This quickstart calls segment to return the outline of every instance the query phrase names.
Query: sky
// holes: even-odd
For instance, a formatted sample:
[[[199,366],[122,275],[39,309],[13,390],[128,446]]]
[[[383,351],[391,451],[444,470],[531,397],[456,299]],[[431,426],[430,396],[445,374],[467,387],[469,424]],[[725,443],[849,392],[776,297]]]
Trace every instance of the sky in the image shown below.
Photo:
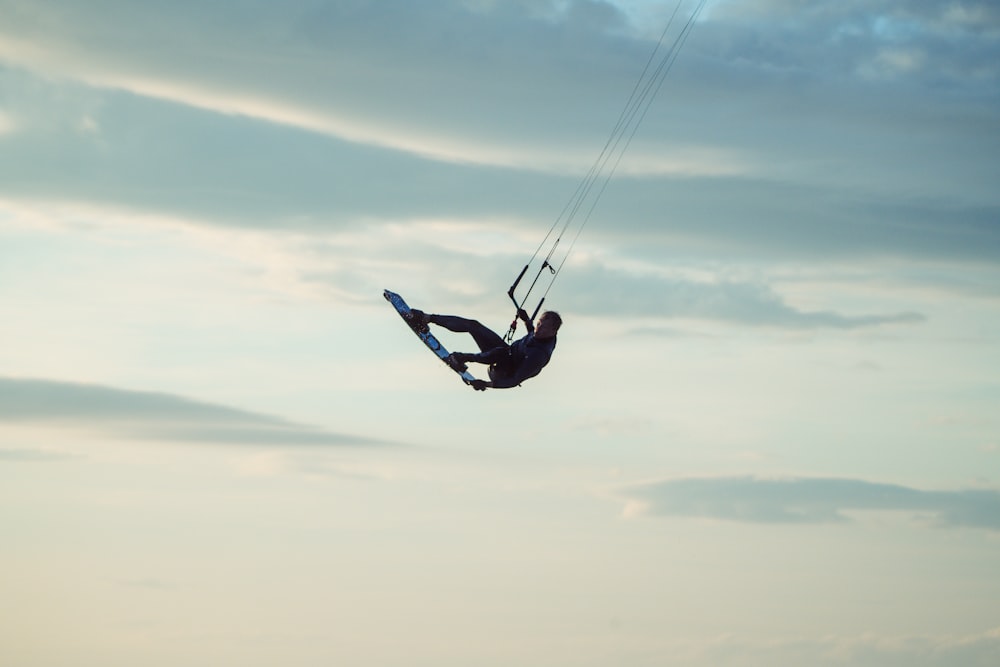
[[[428,312],[469,316],[504,332],[513,312],[506,291],[597,157],[672,11],[686,19],[699,3],[638,0],[171,0],[0,0],[0,663],[22,667],[220,665],[493,666],[991,666],[1000,663],[1000,164],[1000,8],[978,0],[708,0],[546,300],[565,320],[545,372],[514,389],[473,392],[420,345],[381,296],[387,287]],[[450,350],[471,351],[468,337],[438,330]]]

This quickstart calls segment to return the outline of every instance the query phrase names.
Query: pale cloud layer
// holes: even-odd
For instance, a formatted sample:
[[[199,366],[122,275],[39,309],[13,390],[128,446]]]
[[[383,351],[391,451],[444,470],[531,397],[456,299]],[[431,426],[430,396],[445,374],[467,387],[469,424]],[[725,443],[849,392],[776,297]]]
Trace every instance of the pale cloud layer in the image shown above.
[[[121,437],[172,442],[193,442],[259,445],[362,445],[386,444],[368,438],[339,434],[291,422],[275,417],[162,393],[125,390],[103,386],[32,379],[0,378],[0,423],[72,427],[109,433]]]
[[[342,230],[277,233],[258,228],[226,231],[210,225],[184,223],[168,217],[67,202],[59,206],[33,206],[26,201],[0,199],[9,213],[11,222],[28,229],[48,225],[50,232],[67,233],[101,243],[87,228],[99,229],[110,239],[104,243],[140,243],[132,227],[141,222],[160,244],[178,234],[198,249],[223,254],[268,277],[268,282],[288,296],[336,299],[360,303],[373,303],[383,288],[402,285],[414,274],[425,276],[424,303],[445,303],[452,309],[473,308],[496,295],[498,285],[509,285],[516,276],[515,268],[525,259],[523,250],[536,240],[517,222],[471,222],[458,219],[395,221],[372,220]],[[577,312],[648,320],[681,318],[793,330],[833,329],[850,330],[925,323],[926,315],[916,311],[853,312],[798,307],[760,276],[718,275],[713,271],[685,271],[656,260],[647,250],[630,250],[631,240],[615,239],[631,256],[593,252],[601,249],[593,243],[582,244],[560,281],[558,295],[561,307]],[[545,272],[540,279],[543,290],[550,274]]]
[[[705,647],[676,646],[676,651],[682,655],[697,656],[697,660],[720,667],[726,667],[751,664],[799,664],[806,663],[820,667],[951,667],[955,665],[966,667],[991,667],[1000,657],[1000,627],[971,635],[855,636],[829,636],[821,638],[782,638],[764,642],[747,637],[729,636],[720,637]]]
[[[846,521],[850,512],[896,512],[930,517],[934,524],[955,527],[973,527],[996,531],[1000,530],[1000,492],[992,489],[974,489],[954,491],[921,490],[897,485],[870,482],[861,480],[808,478],[772,479],[742,477],[738,478],[695,478],[668,480],[634,486],[624,491],[631,503],[625,512],[630,515],[676,516],[758,523],[794,524],[834,523]]]
[[[92,6],[6,2],[9,18],[0,30],[0,58],[10,66],[0,74],[16,95],[9,103],[6,159],[0,165],[8,195],[107,200],[186,213],[229,224],[318,229],[371,217],[513,218],[543,229],[599,149],[651,47],[614,5],[602,3],[291,3],[279,12],[268,6],[101,4],[117,17],[114,30]],[[599,227],[700,251],[809,257],[820,255],[907,256],[987,260],[1000,256],[996,221],[999,204],[991,179],[997,156],[996,53],[995,12],[976,5],[883,2],[874,7],[852,3],[791,11],[781,3],[712,3],[644,123],[598,213]],[[30,128],[49,117],[45,134]]]
[[[557,353],[543,374],[518,390],[472,392],[421,347],[380,295],[388,287],[423,309],[471,316],[504,331],[512,312],[505,292],[597,156],[675,4],[642,0],[177,0],[0,0],[0,531],[7,538],[0,553],[0,662],[22,665],[89,664],[301,664],[744,666],[997,665],[997,459],[1000,304],[1000,11],[977,0],[710,0],[643,121],[545,303],[565,316]],[[682,18],[700,3],[681,0]]]

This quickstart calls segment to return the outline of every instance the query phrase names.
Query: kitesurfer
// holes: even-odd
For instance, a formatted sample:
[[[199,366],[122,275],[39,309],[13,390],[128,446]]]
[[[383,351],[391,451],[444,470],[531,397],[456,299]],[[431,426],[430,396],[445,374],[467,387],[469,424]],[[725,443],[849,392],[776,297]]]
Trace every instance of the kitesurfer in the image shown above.
[[[469,333],[481,351],[477,353],[451,353],[450,360],[459,365],[469,362],[488,364],[490,381],[476,380],[472,383],[473,388],[480,391],[490,388],[511,388],[532,377],[536,376],[549,361],[556,344],[556,334],[562,323],[560,315],[553,311],[545,311],[535,325],[524,309],[519,309],[517,316],[525,322],[528,334],[508,345],[502,337],[478,321],[450,315],[427,314],[420,310],[410,309],[412,321],[418,328],[424,328],[429,324],[434,324],[454,332]]]

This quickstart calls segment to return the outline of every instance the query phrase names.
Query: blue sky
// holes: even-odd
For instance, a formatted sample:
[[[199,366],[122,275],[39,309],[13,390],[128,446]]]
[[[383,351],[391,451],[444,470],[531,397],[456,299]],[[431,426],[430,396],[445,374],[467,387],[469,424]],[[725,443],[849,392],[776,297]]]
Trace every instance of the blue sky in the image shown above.
[[[485,665],[995,665],[1000,657],[1000,381],[1000,193],[1000,11],[987,2],[710,0],[547,299],[566,321],[550,367],[519,389],[472,392],[422,348],[380,296],[389,287],[425,311],[470,315],[503,331],[512,317],[505,291],[593,162],[675,4],[643,1],[526,0],[149,2],[0,0],[0,635],[0,662],[27,666],[220,664]],[[462,351],[467,340],[442,333],[445,344]]]

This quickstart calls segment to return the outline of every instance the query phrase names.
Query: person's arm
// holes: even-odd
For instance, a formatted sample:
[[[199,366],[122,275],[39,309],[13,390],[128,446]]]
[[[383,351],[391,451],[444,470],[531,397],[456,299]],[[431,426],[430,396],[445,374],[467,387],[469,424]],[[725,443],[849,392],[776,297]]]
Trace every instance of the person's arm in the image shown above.
[[[534,332],[534,324],[526,311],[522,309],[518,309],[517,315],[525,324],[527,330],[529,334]]]

